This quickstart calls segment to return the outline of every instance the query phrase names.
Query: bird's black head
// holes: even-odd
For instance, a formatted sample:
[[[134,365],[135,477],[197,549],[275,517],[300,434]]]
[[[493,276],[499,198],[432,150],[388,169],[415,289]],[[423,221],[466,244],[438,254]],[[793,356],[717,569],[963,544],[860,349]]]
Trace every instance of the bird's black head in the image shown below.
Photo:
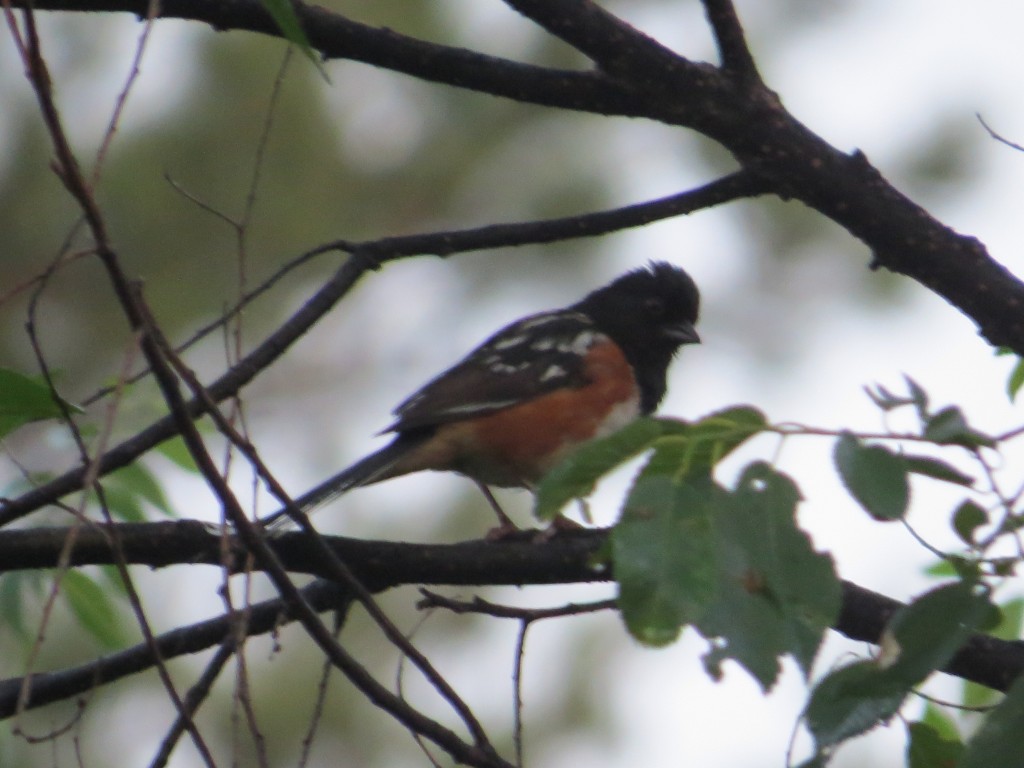
[[[608,285],[592,292],[573,307],[591,318],[598,329],[613,339],[623,350],[635,370],[641,390],[641,408],[644,413],[652,412],[665,394],[667,368],[673,356],[682,345],[701,342],[695,327],[699,312],[699,292],[692,278],[682,269],[664,262],[653,262],[647,267],[628,272]]]

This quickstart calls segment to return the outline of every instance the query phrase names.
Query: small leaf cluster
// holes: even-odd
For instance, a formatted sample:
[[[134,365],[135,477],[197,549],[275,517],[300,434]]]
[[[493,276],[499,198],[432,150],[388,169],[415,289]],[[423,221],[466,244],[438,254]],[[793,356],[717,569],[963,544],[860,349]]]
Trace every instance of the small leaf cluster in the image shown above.
[[[794,481],[762,461],[749,464],[731,487],[714,480],[713,469],[736,448],[769,427],[763,414],[753,407],[735,407],[690,423],[667,419],[644,418],[610,437],[586,445],[542,480],[537,496],[537,514],[549,520],[571,499],[590,493],[598,479],[613,467],[641,453],[649,454],[624,503],[621,519],[612,531],[609,555],[619,589],[619,607],[629,632],[642,643],[659,647],[675,640],[684,626],[693,626],[710,641],[705,663],[709,673],[718,678],[723,660],[737,660],[767,691],[779,677],[781,656],[791,655],[808,675],[826,629],[835,621],[840,605],[840,587],[831,558],[814,550],[807,535],[796,525],[796,511],[800,496]]]

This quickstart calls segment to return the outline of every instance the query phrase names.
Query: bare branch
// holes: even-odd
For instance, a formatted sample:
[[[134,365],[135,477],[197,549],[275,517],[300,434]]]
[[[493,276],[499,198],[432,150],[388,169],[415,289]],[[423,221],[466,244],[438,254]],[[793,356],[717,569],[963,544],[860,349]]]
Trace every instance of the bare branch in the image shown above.
[[[750,84],[761,84],[761,78],[749,48],[732,0],[703,0],[707,16],[715,36],[723,69],[736,77],[742,82]]]

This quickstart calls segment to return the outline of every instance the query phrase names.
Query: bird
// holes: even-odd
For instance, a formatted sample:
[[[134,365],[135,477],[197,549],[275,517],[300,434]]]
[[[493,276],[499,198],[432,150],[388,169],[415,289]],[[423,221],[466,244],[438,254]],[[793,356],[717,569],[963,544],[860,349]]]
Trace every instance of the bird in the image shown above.
[[[624,274],[568,307],[529,315],[500,329],[458,362],[428,382],[393,410],[394,421],[379,434],[393,434],[392,442],[352,464],[294,500],[297,507],[307,512],[353,489],[419,471],[451,471],[475,480],[499,518],[498,534],[517,528],[501,509],[488,487],[534,488],[542,476],[582,444],[617,431],[640,416],[652,413],[665,396],[668,367],[682,345],[701,343],[696,328],[701,294],[686,270],[666,262],[653,262]],[[287,512],[281,510],[262,519],[265,527],[288,521]]]

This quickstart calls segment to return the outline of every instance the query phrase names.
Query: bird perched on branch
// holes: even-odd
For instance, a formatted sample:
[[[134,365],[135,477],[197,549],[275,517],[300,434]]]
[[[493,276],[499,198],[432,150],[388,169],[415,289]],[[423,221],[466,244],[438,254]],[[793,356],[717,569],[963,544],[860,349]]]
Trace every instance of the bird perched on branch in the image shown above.
[[[502,529],[515,528],[492,496],[487,486],[532,488],[545,473],[582,443],[615,432],[641,415],[652,413],[665,394],[667,367],[680,346],[700,342],[695,326],[699,310],[699,291],[686,271],[662,261],[627,273],[566,308],[530,315],[501,329],[457,363],[423,386],[394,410],[395,420],[383,433],[395,433],[391,443],[346,468],[294,501],[306,511],[354,488],[423,470],[454,471],[476,481],[499,517]],[[280,520],[287,514],[283,510],[264,519],[264,524]]]

